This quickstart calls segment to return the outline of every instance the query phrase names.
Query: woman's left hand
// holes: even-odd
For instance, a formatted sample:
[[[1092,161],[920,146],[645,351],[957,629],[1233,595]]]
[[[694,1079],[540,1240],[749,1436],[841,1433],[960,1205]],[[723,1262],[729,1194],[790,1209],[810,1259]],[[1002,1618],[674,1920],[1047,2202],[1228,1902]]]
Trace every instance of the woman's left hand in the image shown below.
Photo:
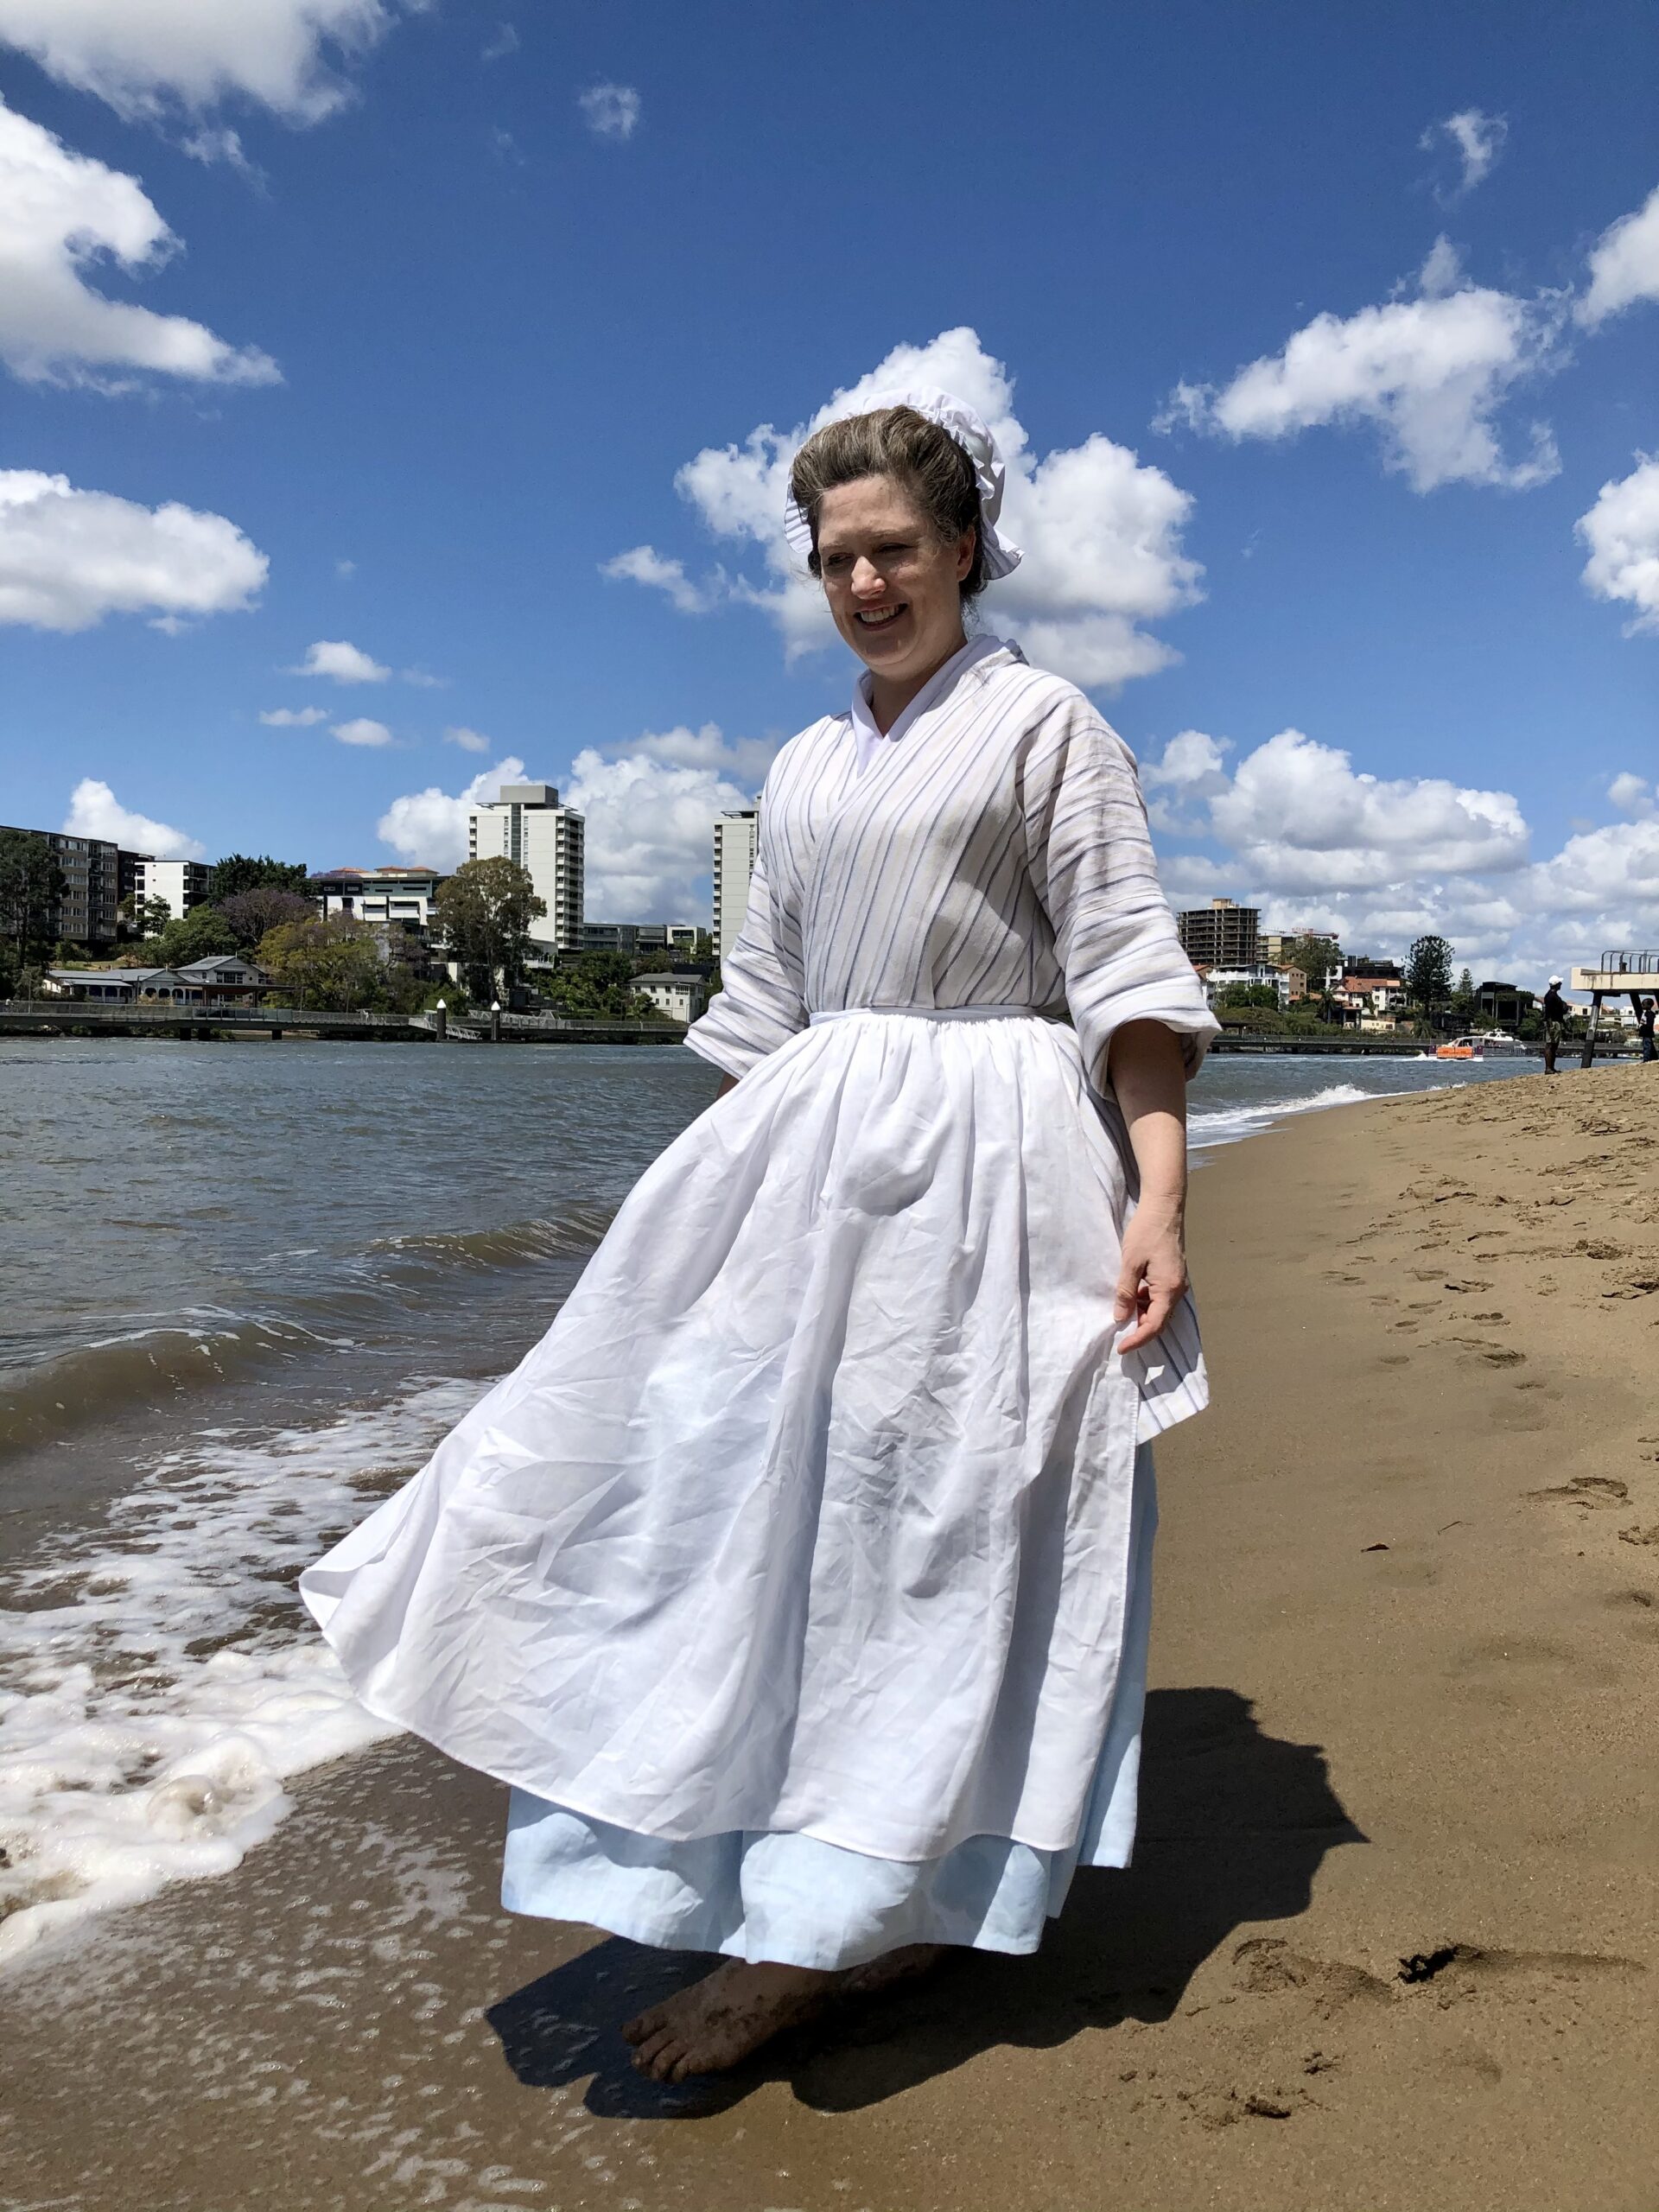
[[[1115,1312],[1116,1325],[1134,1324],[1117,1341],[1119,1352],[1131,1352],[1159,1336],[1189,1285],[1180,1217],[1151,1211],[1143,1207],[1133,1214],[1123,1236]]]

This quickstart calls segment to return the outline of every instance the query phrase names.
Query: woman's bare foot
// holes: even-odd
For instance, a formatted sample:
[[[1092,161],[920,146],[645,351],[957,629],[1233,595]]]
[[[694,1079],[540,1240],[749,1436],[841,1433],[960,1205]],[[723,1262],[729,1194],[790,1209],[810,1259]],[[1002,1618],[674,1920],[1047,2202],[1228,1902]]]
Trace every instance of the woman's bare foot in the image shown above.
[[[690,2075],[724,2070],[734,2067],[779,2032],[801,2023],[822,2008],[842,1980],[839,1974],[772,1963],[730,1961],[694,1985],[630,2020],[621,2031],[634,2049],[633,2066],[658,2082],[678,2082]]]
[[[847,1971],[841,1976],[842,1993],[849,1995],[870,1995],[902,1982],[919,1977],[931,1970],[945,1956],[946,1945],[922,1943],[899,1948],[859,1967]]]

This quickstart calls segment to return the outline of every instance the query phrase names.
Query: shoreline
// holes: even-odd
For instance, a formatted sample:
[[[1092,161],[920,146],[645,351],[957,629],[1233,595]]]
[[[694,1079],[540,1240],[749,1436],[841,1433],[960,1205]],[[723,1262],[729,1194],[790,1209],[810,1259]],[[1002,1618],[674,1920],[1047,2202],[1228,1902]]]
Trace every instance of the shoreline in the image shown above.
[[[1659,1410],[1650,1405],[1659,1288],[1654,1079],[1624,1069],[1588,1088],[1525,1077],[1317,1110],[1211,1153],[1193,1195],[1193,1263],[1215,1380],[1215,1408],[1160,1443],[1160,1531],[1141,1847],[1129,1874],[1085,1877],[1036,1962],[972,1956],[852,2022],[798,2038],[735,2081],[664,2093],[630,2075],[608,2026],[686,1963],[499,1911],[494,1902],[505,1794],[405,1738],[301,1778],[291,1818],[233,1872],[114,1916],[74,1952],[24,1961],[0,1984],[0,2018],[21,2087],[0,2125],[0,2157],[21,2202],[176,2208],[537,2204],[896,2212],[1093,2212],[1107,2194],[1144,2212],[1212,2202],[1258,2212],[1650,2212],[1659,2136],[1648,2085],[1659,2048],[1649,1994],[1659,1894]]]

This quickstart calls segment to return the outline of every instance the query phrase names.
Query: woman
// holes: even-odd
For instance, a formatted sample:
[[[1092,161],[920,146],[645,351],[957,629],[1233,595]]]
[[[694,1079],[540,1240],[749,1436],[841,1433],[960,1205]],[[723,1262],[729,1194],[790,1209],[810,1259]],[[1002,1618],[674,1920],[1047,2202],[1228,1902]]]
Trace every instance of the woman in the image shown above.
[[[963,626],[965,606],[1020,556],[996,534],[1003,474],[989,432],[961,403],[931,391],[820,429],[795,460],[789,525],[863,671],[849,713],[820,720],[783,747],[767,779],[748,913],[718,996],[687,1041],[725,1073],[718,1100],[642,1178],[546,1338],[457,1428],[425,1470],[302,1577],[302,1590],[365,1704],[513,1786],[503,1894],[510,1910],[592,1923],[648,1943],[728,1955],[708,1979],[628,2024],[637,2065],[662,2080],[732,2064],[826,1999],[925,1966],[944,1943],[1031,1952],[1079,1864],[1126,1865],[1133,1836],[1154,1504],[1147,1437],[1201,1408],[1207,1395],[1183,1260],[1184,1085],[1216,1029],[1157,884],[1132,758],[1079,691]]]

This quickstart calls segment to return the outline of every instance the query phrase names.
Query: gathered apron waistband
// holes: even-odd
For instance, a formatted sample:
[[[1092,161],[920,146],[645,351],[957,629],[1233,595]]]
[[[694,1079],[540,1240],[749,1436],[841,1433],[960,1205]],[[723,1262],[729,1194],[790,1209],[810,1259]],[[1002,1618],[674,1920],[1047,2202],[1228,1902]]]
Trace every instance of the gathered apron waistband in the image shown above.
[[[1043,1009],[1033,1006],[1005,1003],[944,1007],[919,1005],[874,1005],[812,1011],[809,1022],[814,1025],[868,1014],[918,1018],[936,1021],[979,1021],[1002,1019],[1043,1019]]]

